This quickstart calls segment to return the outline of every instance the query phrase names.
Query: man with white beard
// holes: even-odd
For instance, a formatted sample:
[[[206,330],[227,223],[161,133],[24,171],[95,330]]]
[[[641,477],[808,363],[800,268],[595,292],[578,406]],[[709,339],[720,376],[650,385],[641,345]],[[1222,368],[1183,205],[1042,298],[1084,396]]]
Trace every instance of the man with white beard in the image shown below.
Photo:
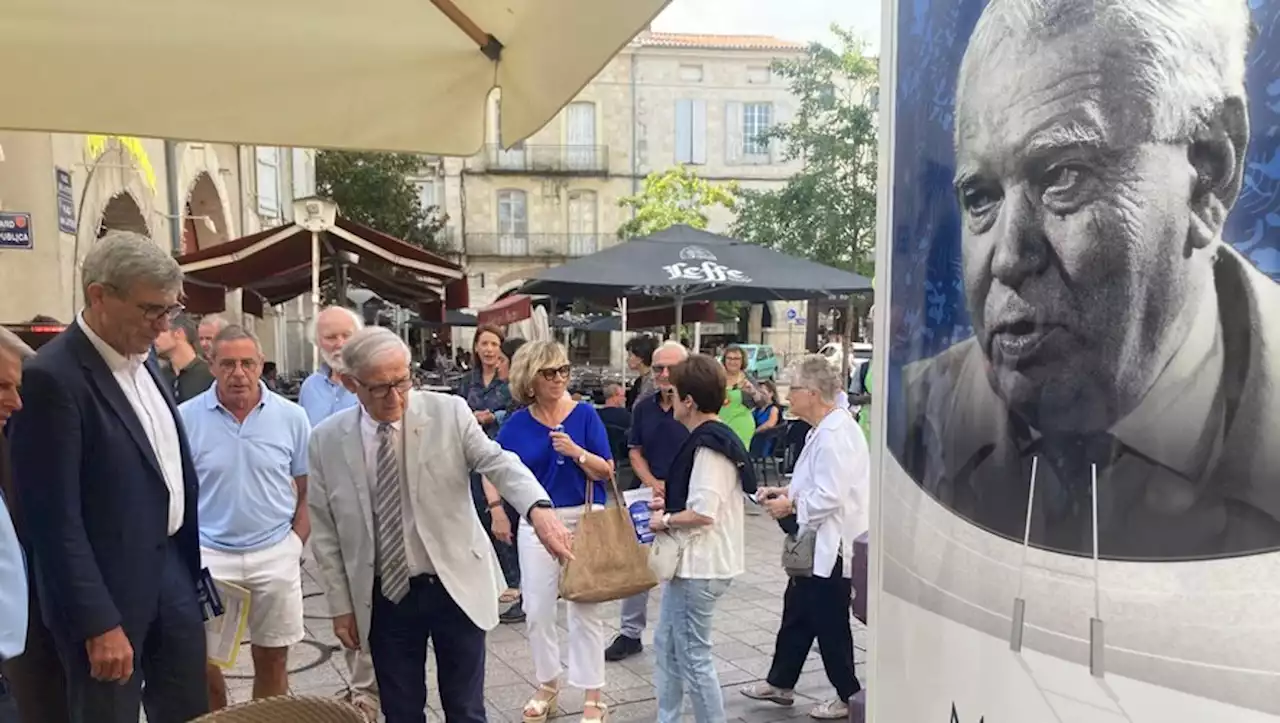
[[[313,329],[313,341],[318,349],[322,364],[301,385],[298,401],[305,411],[313,428],[335,413],[360,404],[357,396],[342,384],[341,373],[344,368],[341,358],[342,349],[353,334],[364,326],[362,318],[351,310],[338,305],[324,308],[315,319]],[[350,673],[350,687],[344,698],[357,707],[371,721],[376,721],[380,707],[379,696],[372,659],[366,650],[343,650]]]
[[[351,310],[340,306],[331,306],[323,309],[316,318],[313,327],[313,343],[318,347],[321,364],[301,385],[298,402],[305,410],[313,427],[334,413],[358,405],[358,397],[343,386],[340,377],[342,366],[340,353],[349,338],[364,325],[360,316]]]

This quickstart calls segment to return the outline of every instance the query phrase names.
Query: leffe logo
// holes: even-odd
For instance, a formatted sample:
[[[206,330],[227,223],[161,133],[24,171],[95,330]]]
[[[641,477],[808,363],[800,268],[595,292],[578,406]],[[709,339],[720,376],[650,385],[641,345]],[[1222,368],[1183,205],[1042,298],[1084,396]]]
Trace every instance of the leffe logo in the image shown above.
[[[746,284],[752,281],[751,277],[740,271],[730,268],[719,262],[716,256],[706,248],[699,246],[686,246],[679,252],[681,262],[662,267],[668,274],[670,280],[683,280],[707,283],[725,283]]]
[[[957,711],[954,701],[951,708],[950,723],[962,723]],[[985,717],[978,719],[978,723],[985,723]]]

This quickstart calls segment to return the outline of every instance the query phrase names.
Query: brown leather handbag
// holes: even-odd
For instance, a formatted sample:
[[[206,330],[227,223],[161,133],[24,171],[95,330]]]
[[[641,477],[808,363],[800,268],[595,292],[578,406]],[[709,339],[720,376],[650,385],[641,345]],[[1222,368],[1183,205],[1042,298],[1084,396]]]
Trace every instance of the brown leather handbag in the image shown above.
[[[583,603],[598,603],[623,599],[654,588],[659,583],[649,564],[648,551],[639,543],[631,516],[622,503],[622,496],[615,477],[610,475],[609,489],[603,509],[593,509],[594,484],[589,481],[586,488],[586,506],[574,535],[573,558],[562,567],[559,584],[560,596],[566,600]]]

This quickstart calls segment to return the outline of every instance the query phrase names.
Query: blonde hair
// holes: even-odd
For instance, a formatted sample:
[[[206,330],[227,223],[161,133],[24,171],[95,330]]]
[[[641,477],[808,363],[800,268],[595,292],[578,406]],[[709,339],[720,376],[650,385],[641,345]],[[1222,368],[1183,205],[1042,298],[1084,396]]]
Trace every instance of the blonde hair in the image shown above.
[[[523,345],[516,353],[512,360],[509,375],[509,387],[512,398],[520,404],[527,405],[534,402],[534,381],[540,370],[563,366],[569,363],[567,352],[560,343],[553,341],[532,341]]]

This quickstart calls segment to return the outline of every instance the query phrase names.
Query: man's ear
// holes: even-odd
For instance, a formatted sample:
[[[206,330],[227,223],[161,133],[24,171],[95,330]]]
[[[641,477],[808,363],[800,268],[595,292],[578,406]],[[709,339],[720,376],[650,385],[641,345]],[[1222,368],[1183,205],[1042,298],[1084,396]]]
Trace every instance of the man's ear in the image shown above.
[[[1242,98],[1232,97],[1224,100],[1218,112],[1206,121],[1192,137],[1188,150],[1189,161],[1196,172],[1196,179],[1191,198],[1192,224],[1189,239],[1195,248],[1206,248],[1219,238],[1227,217],[1241,190],[1244,162],[1249,136],[1249,128],[1246,104]]]

